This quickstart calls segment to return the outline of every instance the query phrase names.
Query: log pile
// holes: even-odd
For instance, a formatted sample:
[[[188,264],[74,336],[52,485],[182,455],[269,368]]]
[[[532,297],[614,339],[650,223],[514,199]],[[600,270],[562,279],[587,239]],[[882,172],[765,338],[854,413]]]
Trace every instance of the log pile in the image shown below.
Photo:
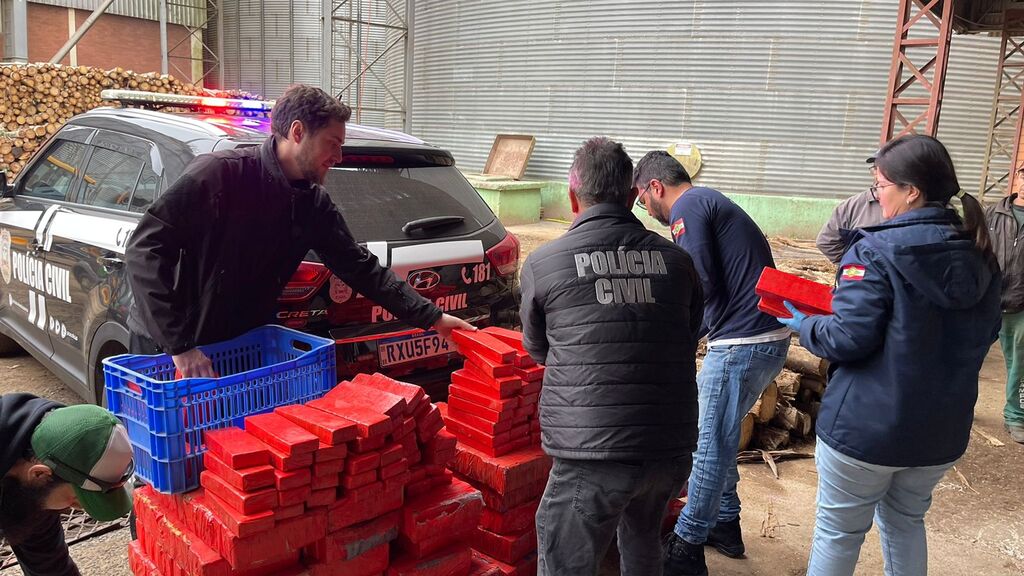
[[[100,99],[100,92],[105,89],[124,89],[188,95],[212,95],[203,89],[170,76],[151,73],[141,74],[120,68],[108,70],[83,66],[67,66],[44,63],[23,65],[8,64],[0,67],[0,135],[0,171],[7,171],[9,180],[19,172],[33,153],[71,117],[96,107],[111,104]],[[247,97],[252,96],[217,93],[218,96]]]
[[[828,363],[812,354],[794,342],[790,347],[784,370],[767,388],[744,419],[741,429],[740,450],[756,449],[778,450],[787,446],[794,441],[813,437],[815,420],[826,385]]]

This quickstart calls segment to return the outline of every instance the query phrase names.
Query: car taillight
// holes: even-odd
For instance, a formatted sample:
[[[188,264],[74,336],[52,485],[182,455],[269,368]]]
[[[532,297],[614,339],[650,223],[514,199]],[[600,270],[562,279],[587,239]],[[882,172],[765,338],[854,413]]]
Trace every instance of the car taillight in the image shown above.
[[[282,291],[278,301],[289,302],[306,300],[317,292],[330,275],[330,271],[323,264],[311,262],[302,262],[297,268],[292,277]]]
[[[499,275],[505,276],[514,273],[518,266],[520,247],[518,240],[512,233],[507,233],[506,237],[500,242],[485,253]]]

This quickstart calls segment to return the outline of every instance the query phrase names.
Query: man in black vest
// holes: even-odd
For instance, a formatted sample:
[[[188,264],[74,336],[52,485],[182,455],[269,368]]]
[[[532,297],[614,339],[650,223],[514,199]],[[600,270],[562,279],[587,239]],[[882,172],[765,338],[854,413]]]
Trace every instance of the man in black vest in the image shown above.
[[[588,140],[576,153],[569,177],[569,194],[576,220],[564,236],[543,246],[528,257],[521,272],[523,341],[532,358],[547,366],[540,406],[543,448],[555,461],[536,518],[540,574],[594,575],[617,530],[623,576],[662,574],[662,560],[659,533],[669,500],[679,492],[688,475],[697,439],[696,348],[703,310],[702,288],[691,258],[678,246],[645,228],[630,210],[638,192],[632,188],[632,161],[620,144],[603,137]]]

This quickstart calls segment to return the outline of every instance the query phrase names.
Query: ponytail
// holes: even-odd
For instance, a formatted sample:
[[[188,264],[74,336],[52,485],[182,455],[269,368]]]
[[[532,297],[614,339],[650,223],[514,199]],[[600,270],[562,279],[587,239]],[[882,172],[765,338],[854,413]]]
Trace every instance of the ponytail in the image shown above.
[[[977,199],[966,193],[961,193],[959,197],[963,210],[963,230],[974,242],[975,246],[987,260],[994,260],[994,254],[985,219],[983,207]]]

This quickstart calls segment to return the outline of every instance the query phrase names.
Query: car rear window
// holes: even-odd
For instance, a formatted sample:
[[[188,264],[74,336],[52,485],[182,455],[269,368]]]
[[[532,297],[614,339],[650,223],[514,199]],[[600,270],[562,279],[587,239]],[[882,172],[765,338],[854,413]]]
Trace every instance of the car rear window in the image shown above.
[[[384,167],[334,168],[329,171],[324,184],[331,198],[339,208],[357,241],[390,241],[457,236],[473,233],[494,221],[493,213],[477,192],[454,166],[434,166],[400,167]],[[401,230],[409,221],[446,216],[455,216],[464,218],[461,223],[413,231],[407,234]]]

